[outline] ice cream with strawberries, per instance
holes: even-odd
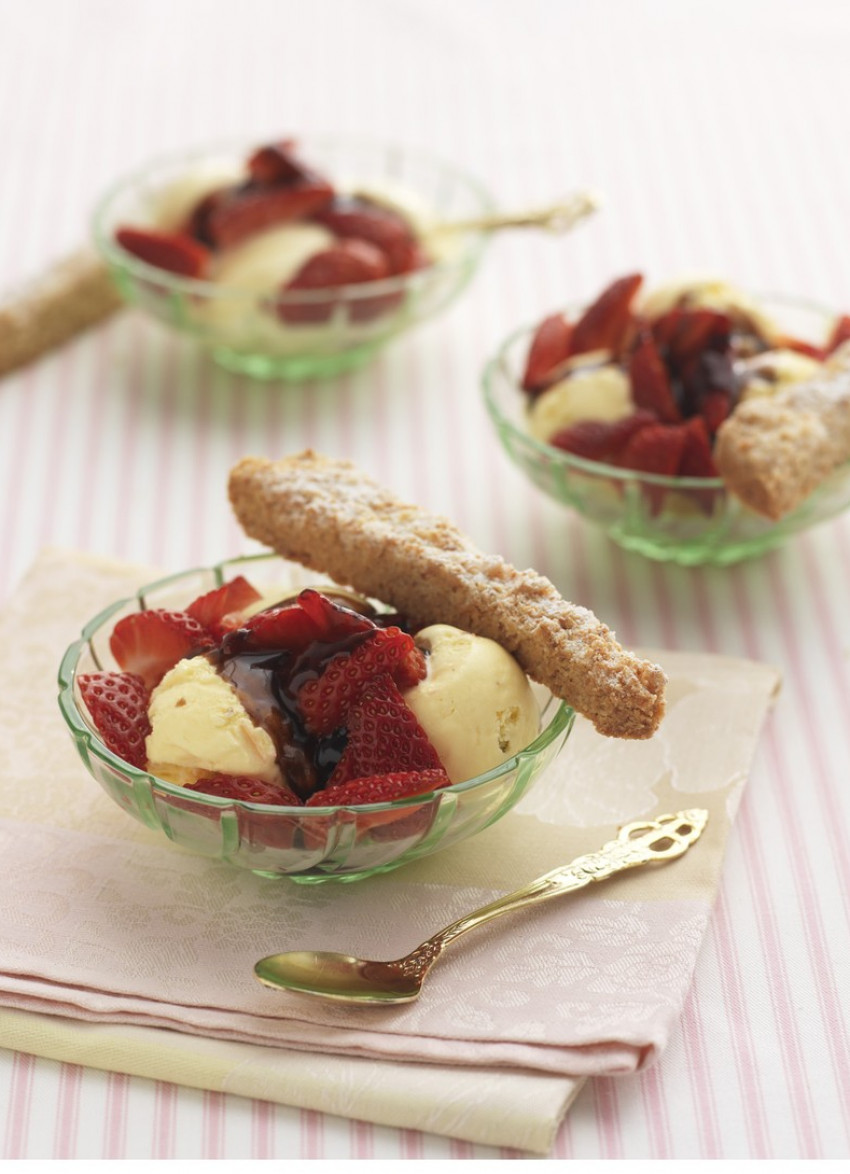
[[[528,680],[511,655],[497,643],[441,624],[411,634],[399,616],[379,613],[364,602],[362,611],[311,588],[294,598],[256,611],[260,594],[242,577],[195,600],[184,611],[143,610],[117,621],[109,644],[120,671],[89,674],[79,679],[82,698],[106,746],[125,760],[187,790],[275,805],[336,805],[375,802],[423,793],[481,774],[518,753],[538,736],[540,711]]]
[[[757,299],[718,279],[692,279],[673,282],[643,294],[642,274],[630,274],[613,281],[578,315],[555,313],[544,319],[533,332],[520,384],[526,400],[526,427],[535,439],[583,459],[642,473],[676,477],[717,478],[714,455],[716,434],[740,403],[754,396],[770,396],[791,384],[810,381],[850,335],[850,317],[836,316],[821,339],[800,338],[780,328]]]
[[[314,333],[333,319],[337,302],[323,291],[400,277],[433,263],[437,249],[451,247],[451,241],[423,246],[429,215],[415,196],[393,189],[386,196],[377,190],[337,186],[311,166],[290,139],[257,148],[240,168],[227,158],[203,160],[151,195],[148,223],[119,224],[115,232],[115,243],[141,261],[180,276],[218,285],[222,293],[199,301],[192,313],[233,342],[247,334],[255,344],[263,334],[276,340],[304,329]],[[400,303],[385,291],[382,297],[355,299],[347,308],[347,316],[360,327],[379,319]],[[304,294],[303,299],[284,298],[291,293]]]

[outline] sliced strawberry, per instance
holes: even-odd
[[[638,410],[630,415],[614,421],[588,420],[578,421],[553,435],[549,443],[566,451],[589,460],[617,463],[626,445],[633,435],[648,424],[657,423],[657,418],[654,413],[646,410]]]
[[[323,290],[381,280],[390,276],[389,262],[381,250],[367,241],[346,240],[311,256],[283,287],[281,292]],[[278,316],[287,323],[296,324],[325,322],[330,316],[339,298],[328,298],[296,304],[282,300],[276,307]],[[380,310],[381,298],[352,301],[350,308],[352,318],[365,320]]]
[[[719,475],[712,453],[711,438],[705,419],[701,416],[693,416],[686,421],[682,427],[685,435],[685,442],[677,472],[679,476],[713,478]]]
[[[209,250],[202,244],[183,233],[170,233],[125,227],[117,229],[115,236],[117,243],[129,253],[148,264],[184,277],[201,279],[205,277],[210,259]]]
[[[802,354],[819,362],[823,361],[837,345],[846,339],[839,337],[837,343],[830,339],[825,346],[819,346],[791,335],[779,335],[774,338],[771,348],[792,350],[797,353]],[[847,319],[848,325],[848,332],[845,338],[850,336],[850,319]]]
[[[348,739],[345,749],[327,784],[334,787],[354,778],[396,772],[443,769],[438,755],[415,716],[404,701],[397,687],[388,675],[381,675],[366,686],[347,714]]]
[[[732,326],[730,317],[722,312],[699,308],[695,309],[675,309],[661,316],[652,323],[651,330],[662,357],[668,362],[679,368],[698,357],[704,350],[727,351],[730,342]]]
[[[261,147],[254,151],[248,161],[248,170],[254,183],[268,186],[289,184],[315,178],[315,174],[298,159],[294,140],[282,140]]]
[[[671,423],[681,421],[681,414],[674,398],[670,378],[653,337],[649,331],[642,331],[630,358],[628,371],[633,402],[639,407],[654,412],[660,421]]]
[[[82,699],[104,743],[108,749],[135,767],[144,769],[147,763],[145,741],[151,729],[148,717],[149,693],[141,677],[133,673],[101,672],[79,676],[78,682]]]
[[[224,644],[225,651],[247,650],[254,649],[288,651],[298,655],[315,642],[327,645],[343,641],[355,635],[377,630],[377,626],[370,618],[343,606],[312,589],[304,589],[294,602],[266,609],[248,618],[238,630],[227,637]]]
[[[207,629],[216,641],[220,641],[227,631],[239,626],[241,612],[261,598],[260,594],[248,581],[244,576],[238,576],[232,580],[194,600],[186,609],[187,614],[198,621],[203,627]]]
[[[302,801],[286,786],[253,777],[228,775],[223,773],[216,773],[186,785],[186,789],[217,797],[247,802],[283,806],[302,806]]]
[[[410,225],[398,214],[380,205],[359,197],[337,196],[332,203],[315,214],[313,219],[323,225],[340,238],[366,241],[380,249],[386,255],[390,274],[394,275],[409,272],[414,268],[418,252],[417,238]]]
[[[570,355],[584,353],[606,348],[616,356],[620,353],[635,322],[630,306],[643,280],[641,274],[633,274],[621,278],[610,284],[584,312],[573,328],[570,346]]]
[[[287,186],[271,187],[246,185],[229,191],[211,202],[205,211],[203,230],[214,247],[219,248],[230,247],[267,228],[311,215],[334,196],[332,186],[320,178]]]
[[[829,339],[824,349],[827,356],[844,343],[850,340],[850,316],[846,315],[842,315],[836,321],[831,332]]]
[[[732,408],[732,401],[730,395],[722,389],[716,389],[703,394],[700,399],[699,408],[699,413],[704,420],[711,435],[715,435],[720,426],[730,415]]]
[[[528,394],[535,395],[547,388],[557,376],[552,374],[569,357],[572,328],[563,315],[555,314],[548,317],[538,326],[530,346],[521,386]]]
[[[428,769],[419,771],[401,771],[372,776],[354,778],[343,784],[330,787],[311,796],[306,806],[342,806],[389,802],[402,798],[428,793],[449,785],[451,781],[443,769]]]
[[[426,676],[425,656],[417,647],[412,637],[395,626],[376,630],[351,651],[334,657],[319,677],[306,682],[298,693],[298,706],[308,730],[315,735],[326,735],[344,724],[349,710],[371,680],[382,674],[390,676],[400,688],[411,688]]]
[[[110,648],[115,659],[121,668],[140,677],[148,689],[153,689],[169,669],[182,659],[213,647],[214,641],[209,632],[195,619],[183,611],[169,611],[161,609],[152,609],[131,614],[118,621],[110,637]]]
[[[240,628],[224,638],[223,647],[226,652],[236,651],[236,644],[240,650],[278,650],[299,653],[315,640],[321,639],[323,630],[296,604],[288,604],[278,607],[272,607],[257,613],[245,621]]]
[[[325,641],[341,640],[351,635],[375,629],[376,625],[372,619],[330,598],[323,593],[308,587],[299,593],[297,603],[316,625]]]
[[[623,467],[646,473],[673,476],[677,475],[686,441],[686,435],[682,426],[655,423],[644,427],[634,434],[625,447],[620,458],[620,463]]]

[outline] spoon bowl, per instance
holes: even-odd
[[[623,870],[673,859],[683,854],[700,836],[709,818],[705,809],[693,809],[624,826],[616,838],[599,849],[548,873],[520,889],[466,915],[432,936],[404,957],[393,961],[373,961],[335,952],[297,951],[266,956],[254,965],[255,977],[265,986],[352,1004],[371,1005],[403,1004],[417,999],[427,975],[448,944],[464,933],[504,913],[524,908],[603,880]]]

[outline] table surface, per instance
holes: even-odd
[[[784,692],[761,745],[729,847],[722,887],[678,1032],[658,1065],[635,1077],[589,1081],[560,1131],[552,1158],[836,1158],[850,1153],[850,1038],[848,1034],[850,846],[849,518],[821,525],[772,555],[729,569],[684,570],[627,555],[527,484],[502,455],[486,420],[478,384],[482,361],[508,332],[635,269],[654,282],[684,273],[718,273],[753,289],[800,296],[850,311],[850,167],[845,118],[849,104],[850,13],[842,0],[720,0],[710,6],[646,0],[325,0],[309,5],[289,0],[150,0],[137,6],[98,0],[0,0],[0,281],[10,289],[84,241],[93,201],[118,176],[154,155],[221,138],[340,132],[402,141],[432,150],[481,178],[504,207],[535,205],[584,185],[604,194],[605,212],[570,237],[508,235],[493,242],[474,284],[447,314],[393,345],[368,369],[340,380],[301,386],[257,383],[221,371],[195,349],[130,312],[0,385],[0,599],[6,597],[44,544],[79,548],[176,569],[249,549],[226,504],[226,471],[243,454],[277,455],[307,446],[355,460],[400,494],[453,517],[481,546],[550,576],[566,596],[593,609],[629,645],[695,649],[757,658],[782,669]],[[6,1158],[510,1158],[514,1153],[0,1052],[0,1151]]]

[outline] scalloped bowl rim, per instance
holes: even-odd
[[[212,573],[219,577],[223,568],[236,562],[268,559],[268,555],[258,554],[189,569],[146,583],[136,594],[114,601],[86,623],[79,638],[66,649],[58,669],[59,707],[74,739],[85,743],[87,752],[134,781],[146,781],[169,796],[186,800],[187,796],[200,805],[223,810],[242,809],[258,813],[272,813],[304,819],[341,811],[368,814],[402,810],[416,806],[436,795],[464,793],[515,770],[521,762],[534,758],[561,734],[570,732],[576,713],[566,702],[551,695],[549,704],[556,704],[557,708],[548,724],[535,739],[516,754],[488,771],[456,784],[396,800],[370,804],[317,805],[281,806],[210,796],[167,781],[150,772],[134,766],[110,750],[84,720],[74,694],[76,668],[82,653],[89,646],[92,638],[110,618],[134,602],[140,603],[146,593],[166,587],[175,581],[193,574]]]
[[[117,244],[105,225],[109,209],[117,198],[147,179],[155,169],[182,162],[187,163],[237,149],[249,150],[257,144],[240,138],[211,144],[181,153],[175,152],[157,157],[114,182],[97,202],[91,220],[95,243],[106,260],[140,280],[157,282],[175,292],[212,299],[224,298],[256,303],[257,291],[179,275],[144,262]],[[470,243],[455,259],[441,261],[410,273],[372,281],[333,287],[335,295],[344,295],[344,300],[354,302],[425,285],[437,275],[453,271],[463,265],[478,263],[489,236],[484,231],[467,233]],[[452,174],[474,192],[486,212],[493,212],[496,206],[491,195],[480,182],[449,162],[427,152],[393,143],[370,139],[317,136],[310,141],[330,147],[337,143],[368,149],[382,149],[406,154]],[[275,304],[309,305],[328,302],[328,288],[314,290],[296,290],[275,294]]]

